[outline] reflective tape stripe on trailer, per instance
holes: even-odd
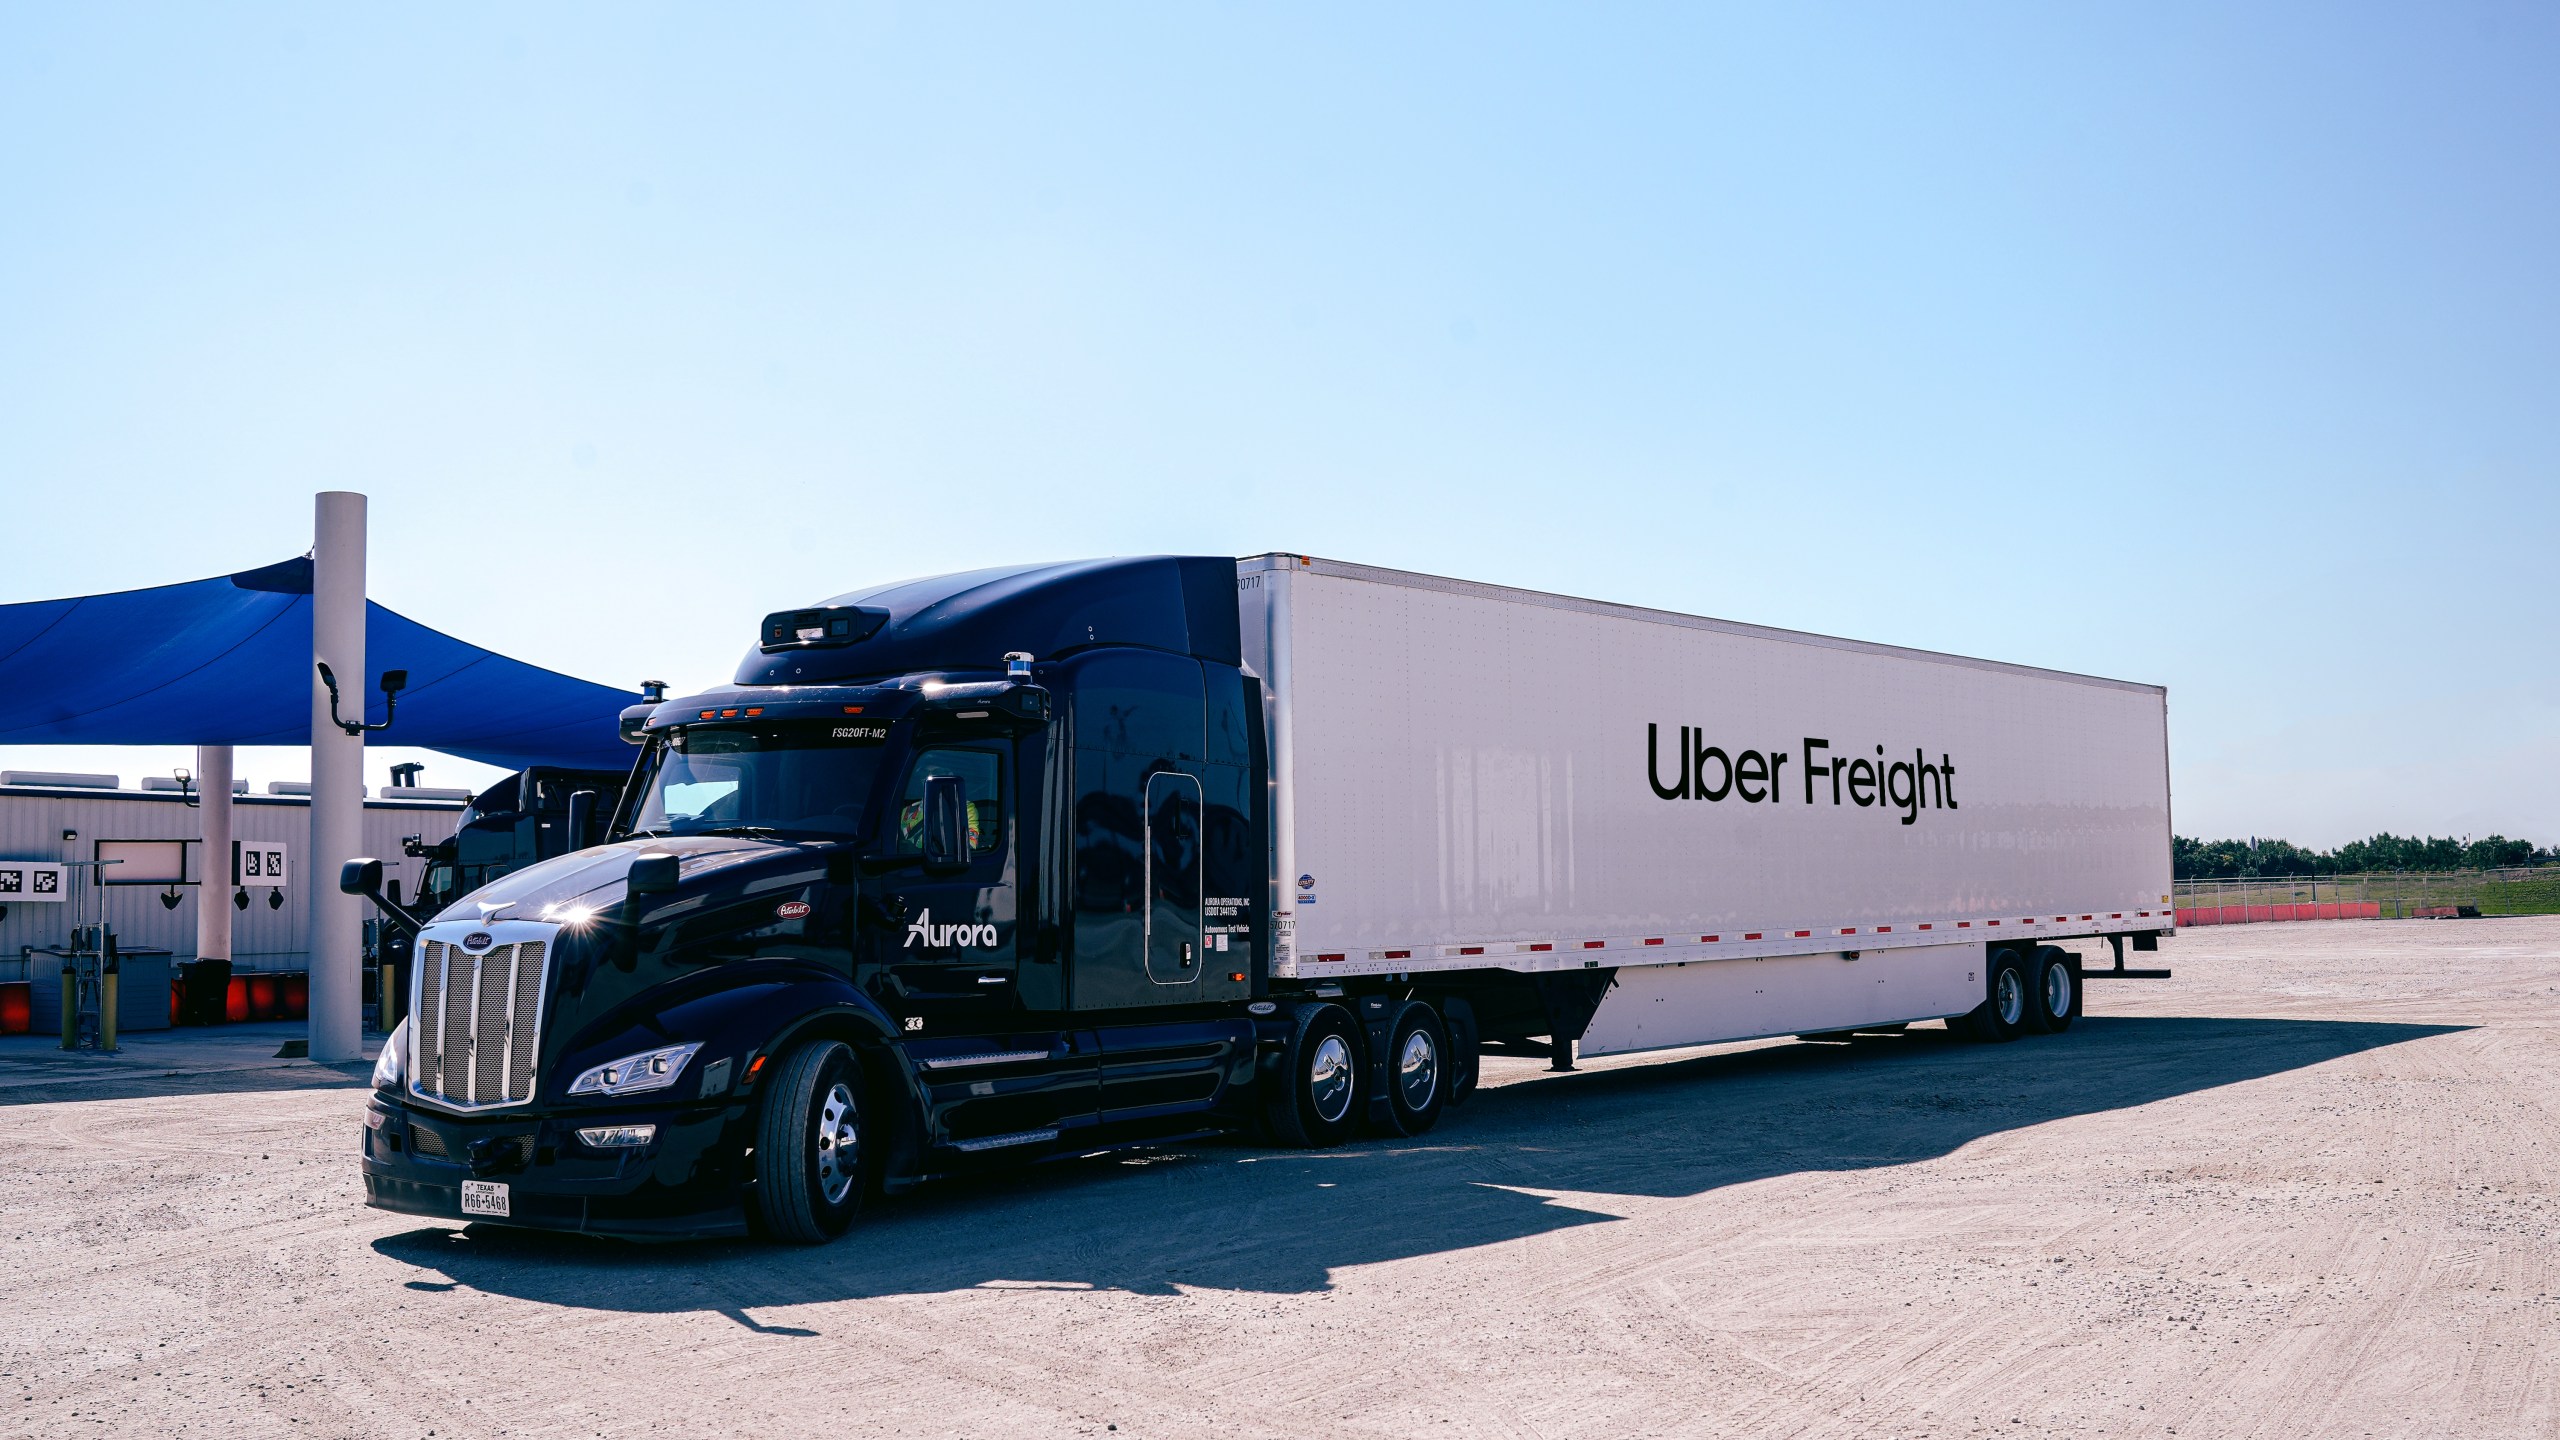
[[[1933,935],[1943,927],[1959,931],[2005,924],[2039,930],[2072,923],[2073,917],[2064,914],[2047,921],[2034,917],[1912,922],[1866,926],[1833,926],[1770,932],[1711,933],[1696,935],[1694,945],[1765,944],[1773,935],[1795,940],[1813,940],[1828,937]],[[1686,948],[1694,942],[1661,936],[1584,939],[1576,942],[1524,941],[1432,946],[1422,951],[1426,960],[1475,959],[1498,963],[1497,957],[1516,954],[1551,955],[1561,947],[1589,951],[1620,947],[1647,949]],[[1349,963],[1357,956],[1372,965],[1412,961],[1417,953],[1413,947],[1345,952],[1319,952],[1312,957],[1319,963]],[[2126,924],[2127,929],[2142,928],[2130,923],[2155,919],[2149,911],[2111,912],[2102,923],[2094,913],[2079,917],[2084,923]]]

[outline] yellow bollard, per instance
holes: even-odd
[[[101,981],[100,1050],[111,1053],[117,1049],[118,1000],[120,989],[120,960],[111,954],[103,961]]]
[[[78,975],[75,961],[66,956],[62,968],[61,1001],[61,1039],[60,1048],[67,1051],[75,1048],[78,1031]]]

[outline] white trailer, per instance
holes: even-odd
[[[1246,663],[1264,679],[1272,777],[1274,981],[1504,970],[1549,977],[1558,1033],[1571,1029],[1570,971],[1592,972],[1580,1052],[1599,1054],[1966,1017],[1981,1029],[2060,1028],[2078,1010],[2081,967],[2060,941],[2100,937],[2144,950],[2173,927],[2164,688],[1291,555],[1269,554],[1238,562]]]

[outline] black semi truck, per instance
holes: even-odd
[[[363,1151],[369,1203],[399,1212],[642,1237],[761,1234],[806,1243],[841,1234],[868,1192],[993,1163],[1260,1127],[1295,1143],[1338,1142],[1363,1122],[1419,1133],[1472,1078],[1450,1061],[1449,1013],[1400,987],[1275,999],[1268,979],[1266,767],[1259,683],[1243,669],[1233,559],[1108,561],[946,577],[769,616],[730,688],[632,708],[622,725],[641,752],[603,844],[516,870],[457,898],[420,932],[409,1020],[384,1048]],[[1395,1084],[1362,1070],[1400,1046],[1412,1053]],[[379,895],[380,867],[353,863],[344,888]]]
[[[536,765],[504,777],[472,797],[451,836],[430,845],[413,836],[403,845],[407,856],[426,860],[415,913],[430,918],[464,895],[518,869],[593,845],[618,803],[626,773]]]
[[[868,1194],[991,1165],[1245,1131],[1291,1146],[1427,1131],[1474,1087],[1480,1043],[1543,1038],[1553,1057],[1900,1024],[1945,1017],[1984,1040],[2062,1030],[2079,1011],[2079,934],[2144,949],[2166,928],[2167,860],[2164,700],[2158,690],[1294,557],[1125,559],[981,571],[890,585],[767,616],[729,686],[631,707],[620,723],[639,755],[599,840],[456,892],[418,932],[407,1019],[384,1046],[362,1141],[368,1202],[401,1213],[638,1237],[759,1234],[809,1244],[843,1233]],[[1709,745],[1703,717],[1770,705],[1769,734],[1814,745],[1927,744],[1920,761],[1848,758],[1838,801],[1758,749]],[[2058,817],[2038,844],[1992,845],[1974,834]],[[1673,717],[1680,799],[1667,804],[1659,717]],[[379,864],[353,861],[341,887],[382,900]],[[1864,808],[1907,780],[1903,813]]]
[[[402,843],[405,856],[425,861],[415,901],[404,902],[396,878],[375,895],[380,917],[366,924],[367,997],[386,1031],[407,1014],[404,977],[411,976],[417,932],[433,917],[463,895],[526,865],[591,846],[619,800],[626,772],[535,765],[506,776],[471,797],[457,821],[454,833],[433,844],[413,835]]]

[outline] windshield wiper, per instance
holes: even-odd
[[[748,825],[732,825],[707,828],[686,833],[701,835],[743,837],[774,836],[780,833],[777,827]]]

